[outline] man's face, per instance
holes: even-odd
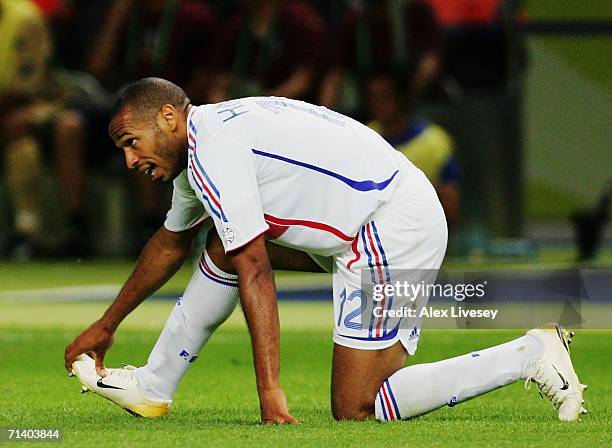
[[[172,133],[160,126],[158,122],[147,123],[131,112],[129,106],[115,116],[109,124],[109,134],[116,146],[123,150],[128,169],[136,170],[144,175],[149,176],[154,183],[158,181],[167,182],[172,181],[185,167],[187,162],[184,149],[185,142]]]

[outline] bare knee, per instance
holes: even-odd
[[[334,419],[339,420],[364,420],[374,415],[374,404],[375,396],[369,397],[365,397],[356,400],[353,398],[349,400],[346,400],[340,397],[332,396],[332,414]]]
[[[374,415],[376,396],[383,381],[402,367],[406,359],[407,354],[400,341],[389,348],[378,350],[361,350],[350,348],[335,344],[332,365],[332,415],[337,420],[364,420]]]
[[[335,345],[332,369],[331,396],[332,415],[337,420],[363,420],[373,415],[377,386],[375,376],[368,369],[364,369],[365,375],[353,375],[347,367],[351,365],[358,371],[363,364],[358,357],[362,354],[355,350]]]

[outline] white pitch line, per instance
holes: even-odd
[[[87,285],[68,287],[47,288],[0,291],[0,303],[42,303],[92,301],[109,301],[114,299],[120,290],[121,285],[115,284],[102,284],[100,285]],[[307,283],[298,279],[289,278],[284,281],[279,282],[278,288],[279,292],[287,290],[302,289],[306,290],[319,288],[328,286],[330,282],[324,282],[319,279]],[[181,295],[177,291],[176,296]]]
[[[77,286],[71,287],[49,288],[6,291],[0,292],[0,302],[60,302],[83,301],[96,301],[111,300],[115,298],[120,289],[120,285],[112,284],[103,284],[101,285]]]

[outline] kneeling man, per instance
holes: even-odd
[[[178,384],[216,328],[227,319],[240,299],[252,341],[262,423],[295,423],[279,384],[279,325],[273,269],[333,272],[334,342],[331,408],[336,419],[364,419],[374,415],[381,421],[411,418],[443,406],[458,403],[521,379],[533,382],[558,407],[560,420],[576,420],[582,411],[582,390],[569,356],[567,332],[555,325],[532,330],[521,338],[471,354],[433,363],[403,367],[408,355],[416,352],[421,322],[419,316],[388,320],[380,310],[404,305],[399,297],[384,297],[374,313],[368,306],[368,291],[377,285],[393,284],[395,271],[435,272],[442,262],[447,242],[447,223],[434,189],[423,174],[373,130],[339,113],[303,102],[275,97],[253,97],[200,106],[192,106],[181,88],[163,79],[145,78],[126,87],[118,99],[109,126],[110,137],[124,151],[127,166],[150,177],[152,181],[174,182],[173,203],[163,227],[147,242],[134,271],[109,309],[65,349],[66,369],[74,372],[85,387],[139,416],[156,417],[167,413]],[[175,273],[187,257],[196,233],[208,228],[207,244],[185,293],[174,308],[144,368],[104,369],[103,359],[122,320]],[[423,307],[428,297],[421,297],[416,305]]]

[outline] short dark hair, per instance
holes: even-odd
[[[149,77],[138,80],[121,88],[111,114],[111,120],[121,111],[128,106],[136,113],[140,115],[146,120],[153,120],[161,107],[166,104],[170,104],[178,109],[189,106],[190,101],[183,89],[169,81],[159,78]]]

